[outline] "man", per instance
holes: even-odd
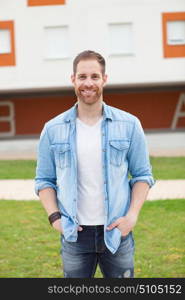
[[[106,105],[103,99],[103,88],[107,80],[105,72],[105,60],[101,55],[93,51],[84,51],[74,59],[72,80],[77,98],[77,103],[70,109],[46,123],[40,137],[36,175],[36,191],[48,215],[51,226],[61,233],[63,268],[64,266],[64,277],[75,278],[80,277],[84,278],[93,277],[98,263],[104,278],[134,277],[134,241],[132,232],[137,220],[141,208],[146,198],[150,187],[154,185],[144,133],[139,121],[135,116],[113,107]],[[130,173],[131,179],[127,178]]]

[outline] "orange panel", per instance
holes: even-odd
[[[5,117],[9,116],[10,112],[10,110],[9,106],[3,105],[5,106],[0,106],[0,117]]]
[[[161,129],[170,128],[178,99],[179,97],[179,92],[145,92],[141,93],[116,94],[108,94],[104,96],[106,103],[119,108],[137,116],[141,120],[142,126],[146,129]],[[180,124],[185,127],[185,117]]]
[[[50,5],[61,5],[65,4],[65,0],[28,0],[28,6],[35,6]]]
[[[0,132],[3,132],[1,133],[5,132],[9,132],[10,130],[10,122],[6,121],[1,121],[0,124]]]
[[[104,101],[108,104],[133,114],[139,118],[144,129],[170,129],[178,100],[180,92],[174,91],[168,91],[133,93],[109,93],[107,90],[104,94]],[[19,98],[11,99],[14,104],[15,109],[16,135],[39,135],[44,125],[44,123],[73,106],[76,101],[75,96],[49,96],[47,97],[43,95],[39,97],[27,96]],[[180,118],[177,125],[177,128],[185,128],[185,118]]]
[[[14,66],[16,64],[15,61],[15,53],[14,36],[14,22],[12,21],[2,21],[4,22],[0,22],[0,29],[8,29],[10,31],[11,41],[11,52],[6,54],[0,54],[0,66]]]
[[[43,96],[41,97],[28,97],[17,99],[12,100],[14,103],[15,110],[16,130],[16,134],[40,134],[45,122],[46,122],[57,115],[68,109],[74,105],[75,101],[73,97],[63,96],[53,96],[49,97]]]
[[[162,16],[163,35],[163,41],[164,57],[168,58],[171,57],[185,57],[185,45],[168,45],[167,42],[167,22],[170,21],[185,21],[185,12],[178,12],[174,13],[163,13]]]

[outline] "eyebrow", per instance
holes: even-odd
[[[80,73],[76,76],[80,77],[78,76],[86,76],[88,74],[84,73]],[[98,73],[95,73],[91,74],[91,76],[100,76],[100,74]]]

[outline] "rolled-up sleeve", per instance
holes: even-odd
[[[155,181],[152,174],[152,166],[150,165],[150,161],[149,156],[148,147],[143,129],[140,122],[136,117],[135,121],[132,134],[129,151],[128,152],[128,163],[129,171],[131,175],[131,178],[129,182],[131,187],[132,188],[135,183],[139,181],[148,183],[148,184],[151,188],[155,183]]]
[[[37,163],[35,181],[35,191],[38,196],[40,190],[47,188],[52,188],[56,191],[56,171],[54,158],[53,153],[51,150],[49,137],[48,134],[47,125],[45,125],[41,133],[37,151]]]

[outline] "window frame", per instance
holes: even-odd
[[[14,66],[16,65],[15,56],[15,50],[14,33],[14,21],[0,21],[0,29],[8,29],[10,32],[10,38],[11,52],[9,53],[0,53],[0,67],[3,66]]]
[[[162,13],[162,22],[163,40],[163,54],[165,58],[166,58],[185,57],[185,45],[170,45],[168,44],[167,31],[167,22],[172,21],[185,21],[185,12],[171,12],[169,13]]]
[[[66,1],[67,0],[27,0],[27,5],[30,6],[41,6],[56,5],[64,5]]]

